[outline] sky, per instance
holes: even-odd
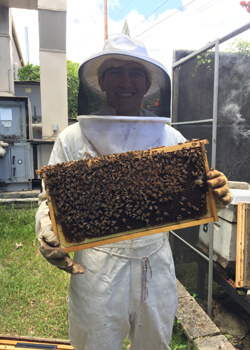
[[[152,1],[144,0],[107,0],[108,14],[108,37],[121,33],[126,19],[129,28],[131,37],[143,42],[148,50],[149,56],[161,62],[170,72],[173,59],[173,50],[197,50],[209,43],[230,33],[250,22],[250,13],[240,6],[239,0],[156,0]],[[104,39],[104,27],[103,0],[67,0],[67,58],[72,61],[80,63],[91,55],[102,50]],[[12,9],[12,13],[24,59],[35,65],[39,65],[39,45],[38,22],[38,12],[33,10]],[[250,42],[250,29],[242,35],[237,37]],[[28,28],[28,55],[27,53],[25,37],[25,28]],[[229,42],[220,46],[220,50],[224,51],[228,46]]]

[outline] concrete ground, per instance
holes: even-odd
[[[191,342],[196,346],[197,350],[231,350],[235,349],[225,336],[220,334],[220,331],[205,312],[195,300],[187,291],[178,280],[177,283],[179,298],[178,308],[177,312],[176,317],[180,322],[185,333],[190,342]]]
[[[29,205],[31,204],[38,205],[38,196],[40,192],[39,188],[31,191],[4,192],[0,192],[0,204],[5,204],[7,205],[12,203],[18,206]]]

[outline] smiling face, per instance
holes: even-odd
[[[99,83],[102,91],[106,93],[107,104],[114,108],[116,111],[117,115],[132,116],[136,116],[140,115],[141,104],[143,97],[146,93],[150,87],[151,83],[148,79],[147,74],[144,68],[140,63],[134,62],[130,62],[115,68],[115,67],[108,68],[99,79]]]

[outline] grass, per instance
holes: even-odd
[[[0,315],[1,333],[26,336],[51,338],[68,339],[67,303],[66,302],[69,279],[69,275],[54,268],[43,259],[38,250],[35,235],[35,225],[34,218],[37,208],[21,209],[14,209],[14,207],[7,209],[0,207],[0,244],[1,248],[0,253],[0,299],[1,311]],[[22,244],[22,248],[16,249],[15,243]]]
[[[195,349],[193,345],[190,343],[188,341],[184,333],[180,323],[177,319],[175,319],[173,327],[173,332],[171,341],[169,345],[170,349],[173,350],[193,350]]]
[[[30,337],[48,338],[57,339],[68,339],[67,297],[70,275],[53,267],[43,258],[39,252],[35,235],[35,215],[37,208],[30,207],[28,208],[17,209],[13,206],[9,207],[0,206],[0,282],[0,302],[1,308],[0,319],[1,329],[0,333],[5,335],[9,334]],[[172,350],[186,349],[190,349],[189,345],[178,322],[176,321],[174,327],[173,337],[170,346]],[[130,345],[128,340],[125,339],[122,350],[128,350]],[[16,243],[23,245],[16,249]]]

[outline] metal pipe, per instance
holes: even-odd
[[[28,31],[28,27],[25,27],[25,37],[26,53],[26,62],[29,63],[29,44]]]
[[[211,228],[209,231],[209,257],[208,276],[208,287],[207,306],[207,313],[210,318],[212,314],[212,296],[213,278],[213,249],[214,243],[213,245],[214,237],[214,226],[212,222],[211,224],[209,224]]]
[[[215,46],[216,41],[214,41],[209,43],[200,49],[194,52],[172,64],[172,67],[173,69],[192,59],[198,55],[206,51],[207,51]]]
[[[213,107],[212,136],[212,155],[211,164],[212,168],[216,168],[216,154],[217,134],[217,124],[218,104],[218,96],[219,76],[219,40],[217,40],[215,44],[215,50],[214,71],[214,82],[213,103]]]
[[[36,124],[32,123],[32,128],[33,130],[37,130],[41,131],[42,129],[42,123],[38,123]]]
[[[218,103],[218,96],[219,74],[219,38],[215,44],[215,50],[214,73],[214,83],[213,106],[213,111],[212,134],[212,155],[211,164],[213,168],[216,168],[216,156],[217,134],[217,125]],[[212,223],[210,224],[211,230],[210,229],[209,250],[209,258],[208,281],[208,290],[207,309],[207,313],[210,318],[212,314],[212,295],[213,289],[212,291],[213,285],[213,257],[214,235],[214,224]]]
[[[247,30],[250,29],[250,22],[246,24],[230,33],[220,39],[219,38],[219,42],[220,44],[228,40],[237,35],[242,33]]]
[[[237,29],[225,36],[221,38],[211,42],[206,45],[199,50],[198,50],[183,58],[172,64],[172,68],[175,68],[190,60],[200,54],[214,47],[215,46],[217,41],[219,41],[220,44],[245,31],[249,29],[250,29],[250,22]]]
[[[211,122],[214,120],[212,119],[205,119],[203,120],[192,121],[180,122],[174,122],[170,124],[172,125],[176,125],[191,124],[197,124],[202,123]]]
[[[186,245],[191,249],[197,253],[208,262],[209,260],[209,258],[198,250],[193,246],[186,241],[178,235],[173,231],[168,231],[172,234]]]

